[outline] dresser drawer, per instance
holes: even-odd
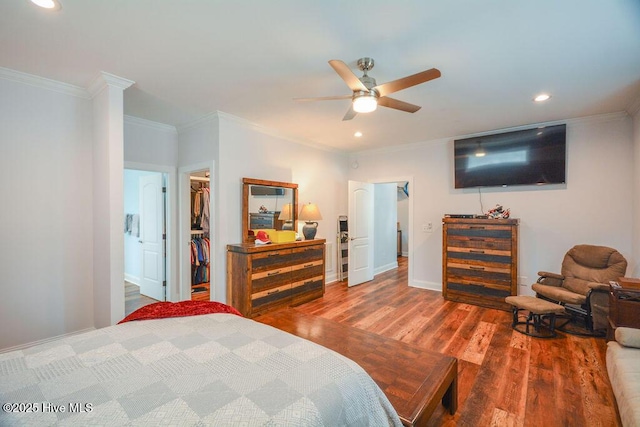
[[[289,249],[285,249],[281,250],[275,250],[251,255],[251,265],[252,273],[284,267],[291,265],[291,256],[293,250]]]
[[[450,224],[447,231],[449,236],[477,237],[482,238],[492,238],[511,239],[512,233],[512,227],[510,226],[466,224]]]
[[[306,263],[312,261],[316,261],[318,260],[323,261],[324,251],[324,246],[316,247],[312,247],[298,248],[293,250],[290,259],[291,263],[294,264]]]
[[[298,305],[322,296],[324,292],[324,278],[322,274],[302,280],[296,281],[292,284],[292,296],[293,298],[292,305]]]
[[[292,287],[290,283],[285,284],[258,292],[254,292],[251,296],[251,311],[252,317],[264,311],[275,309],[279,306],[289,306],[292,293]]]
[[[504,267],[509,268],[512,260],[511,252],[507,251],[491,249],[465,248],[451,247],[447,247],[447,257],[448,263],[479,264],[496,267],[500,267],[504,265]]]
[[[313,261],[310,261],[302,264],[298,264],[291,267],[291,277],[293,281],[298,281],[306,279],[315,276],[322,275],[324,268],[324,262],[321,260],[317,260]]]
[[[291,278],[291,267],[279,267],[269,270],[254,272],[251,276],[251,294],[259,293],[268,289],[276,287],[286,282],[290,282]]]
[[[506,251],[511,251],[512,247],[512,242],[510,238],[482,237],[477,236],[455,235],[448,235],[446,243],[447,247],[452,248],[484,249]]]

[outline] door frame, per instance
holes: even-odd
[[[397,177],[373,179],[366,181],[375,184],[393,183],[402,182],[408,182],[410,194],[408,198],[409,205],[408,208],[408,231],[407,229],[408,243],[407,265],[408,273],[408,285],[414,287],[421,287],[414,284],[413,257],[414,250],[413,247],[414,240],[413,235],[414,197],[411,197],[412,192],[415,193],[413,176],[400,176]],[[397,204],[395,208],[397,209]],[[374,246],[375,248],[375,241]]]
[[[176,223],[177,213],[176,195],[177,185],[177,172],[175,167],[125,161],[124,168],[125,169],[164,173],[167,177],[165,199],[165,222],[166,240],[165,269],[165,279],[167,283],[165,292],[166,300],[174,302],[179,300],[178,278],[176,269],[177,235]]]
[[[190,183],[190,173],[206,170],[209,170],[210,206],[210,230],[209,234],[210,246],[210,255],[209,259],[210,271],[210,301],[216,300],[216,284],[217,258],[218,236],[216,225],[217,217],[215,206],[216,193],[215,188],[215,161],[210,162],[204,162],[178,167],[178,183],[179,187],[178,214],[180,242],[178,252],[179,272],[179,300],[191,300],[191,268],[190,253],[191,231],[190,226],[191,216]]]

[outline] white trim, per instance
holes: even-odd
[[[344,150],[341,150],[316,143],[312,141],[284,134],[279,131],[259,125],[246,119],[227,113],[218,110],[207,114],[199,118],[185,124],[177,126],[178,133],[181,133],[200,126],[215,119],[223,119],[250,129],[255,132],[270,136],[289,142],[310,147],[316,149],[327,152],[338,153],[344,153]]]
[[[576,118],[545,122],[535,123],[507,128],[495,129],[487,131],[470,134],[460,135],[399,145],[359,151],[349,153],[350,159],[349,164],[356,160],[356,156],[361,155],[367,155],[384,154],[407,151],[422,147],[439,143],[448,143],[456,139],[474,137],[520,130],[527,129],[538,126],[548,126],[560,124],[574,125],[589,122],[602,122],[625,119],[629,114],[625,111],[617,112]]]
[[[0,78],[17,82],[61,93],[68,95],[85,99],[91,99],[91,96],[88,91],[84,88],[70,84],[14,70],[2,67],[0,67]]]
[[[132,116],[128,115],[124,115],[124,124],[135,125],[150,128],[156,130],[173,134],[177,134],[177,130],[175,126],[165,124],[153,121]]]
[[[35,341],[6,348],[0,350],[0,354],[15,351],[22,350],[30,347],[47,343],[72,336],[79,335],[88,332],[96,330],[95,326],[88,328],[64,334]]]
[[[137,286],[140,286],[140,281],[141,281],[140,277],[132,275],[128,273],[125,273],[124,277],[126,282],[128,282]]]
[[[396,260],[395,262],[389,263],[383,266],[377,267],[379,268],[374,269],[374,276],[388,271],[393,270],[398,268],[398,264]]]
[[[210,122],[214,122],[214,120],[218,118],[218,111],[209,113],[201,117],[187,123],[176,126],[177,132],[180,133],[187,132],[193,129],[201,126]]]
[[[345,153],[345,151],[324,145],[319,144],[310,140],[300,138],[287,135],[281,132],[252,122],[243,118],[219,111],[217,111],[218,116],[225,119],[249,128],[253,131],[274,137],[283,140],[297,144],[307,146],[322,151],[336,153]]]
[[[87,90],[91,97],[92,98],[98,94],[108,86],[112,86],[120,89],[124,91],[126,89],[135,83],[134,81],[119,77],[109,73],[100,70],[100,73],[93,81],[89,86]]]
[[[426,281],[419,280],[421,281],[409,282],[409,286],[412,287],[423,289],[430,290],[442,293],[442,283]]]
[[[630,116],[635,116],[636,113],[640,112],[640,96],[638,96],[628,107],[626,110]]]

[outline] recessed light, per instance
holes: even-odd
[[[354,133],[354,137],[358,137],[356,138],[362,137],[363,134],[361,133],[363,132],[357,131]]]
[[[44,8],[53,11],[57,11],[61,9],[61,3],[57,0],[30,0],[32,3],[42,8]]]
[[[547,94],[538,94],[533,100],[536,102],[542,102],[547,100],[551,98],[551,96]]]

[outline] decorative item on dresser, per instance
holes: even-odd
[[[505,303],[505,297],[517,294],[518,232],[518,219],[485,219],[444,217],[443,222],[443,295],[445,299],[506,310],[510,310],[511,306]]]
[[[315,221],[322,220],[321,214],[316,204],[309,203],[302,206],[299,215],[299,219],[305,221],[305,225],[303,227],[303,234],[306,240],[313,240],[317,232],[318,223]]]
[[[325,288],[325,239],[318,239],[296,242],[256,246],[250,243],[227,245],[227,293],[230,304],[248,318],[279,308],[298,305],[323,296]]]

